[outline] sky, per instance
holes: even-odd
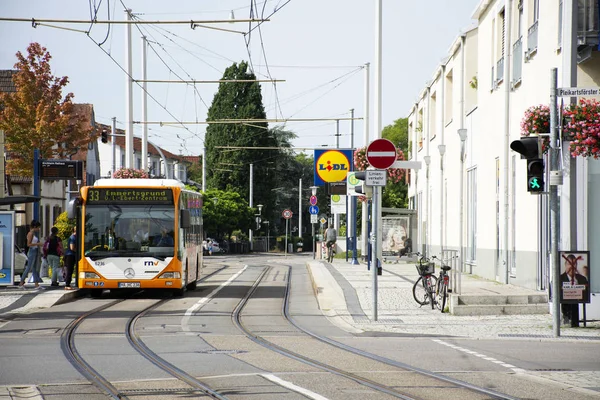
[[[335,121],[339,118],[349,118],[353,108],[355,118],[364,118],[366,76],[363,65],[370,63],[370,143],[373,139],[376,35],[375,26],[376,1],[358,0],[171,0],[0,0],[0,18],[27,18],[27,22],[0,21],[0,69],[13,69],[16,51],[25,53],[29,43],[38,42],[52,54],[51,67],[55,76],[68,76],[69,83],[62,95],[72,91],[76,103],[93,103],[97,122],[110,125],[112,117],[116,117],[118,129],[126,126],[125,25],[44,23],[32,28],[31,18],[88,21],[96,14],[98,20],[124,20],[127,7],[142,21],[186,21],[182,24],[138,25],[132,27],[133,78],[142,79],[141,36],[146,36],[149,42],[147,54],[147,80],[218,80],[229,65],[249,60],[258,79],[284,81],[261,83],[263,102],[268,118],[322,119],[308,122],[285,122],[285,128],[299,135],[292,143],[299,150],[337,147],[348,148],[351,142],[352,121]],[[382,128],[407,115],[410,109],[457,37],[474,24],[470,17],[481,0],[383,0],[382,45]],[[202,153],[206,124],[179,124],[183,122],[205,121],[207,111],[218,88],[217,84],[148,83],[148,121],[164,123],[149,125],[149,140],[174,154],[197,155]],[[249,19],[252,6],[254,18],[271,17],[249,34],[199,27],[192,29],[188,21],[229,20],[233,11],[234,19]],[[133,98],[134,120],[141,121],[142,89],[134,84]],[[359,119],[353,123],[355,148],[365,146],[363,120]],[[202,24],[228,30],[248,32],[250,23]],[[135,123],[134,133],[141,136],[142,126]],[[335,137],[339,125],[340,137]]]

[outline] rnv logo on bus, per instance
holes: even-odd
[[[159,262],[160,261],[144,261],[144,266],[158,266]]]

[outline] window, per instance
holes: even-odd
[[[437,101],[436,92],[433,92],[430,96],[429,123],[429,140],[433,140],[436,136],[436,121]]]
[[[137,169],[141,169],[141,166],[142,162],[141,158],[137,157],[136,158],[136,167]]]
[[[445,125],[449,124],[453,119],[453,70],[450,70],[446,76],[445,82],[446,86],[444,103],[445,101],[445,111],[444,109],[445,122],[444,120]]]
[[[558,20],[558,49],[562,49],[562,32],[563,12],[563,1],[561,0],[559,1]]]
[[[467,228],[467,249],[465,257],[467,262],[473,263],[476,261],[477,247],[477,168],[475,167],[467,171]]]
[[[496,74],[496,84],[500,84],[503,80],[504,74],[504,66],[505,44],[505,10],[503,9],[500,13],[497,20],[498,22],[498,34],[497,51]]]
[[[417,134],[418,149],[421,150],[423,147],[423,108],[420,108],[418,112],[418,118],[416,130]]]

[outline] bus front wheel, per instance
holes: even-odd
[[[90,296],[95,299],[100,298],[102,294],[103,290],[101,289],[91,289],[90,292]]]

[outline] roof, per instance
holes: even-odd
[[[13,76],[18,71],[14,70],[0,70],[0,92],[9,93],[16,92],[16,88],[13,81]]]

